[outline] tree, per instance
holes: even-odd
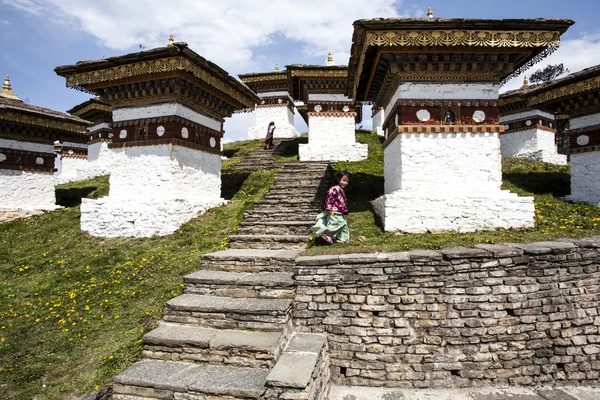
[[[548,65],[546,68],[537,70],[530,76],[529,81],[532,83],[545,83],[549,82],[553,80],[564,73],[570,73],[569,69],[564,67],[563,63],[553,65]]]

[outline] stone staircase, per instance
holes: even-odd
[[[184,294],[167,302],[162,320],[158,327],[144,336],[143,360],[115,377],[112,399],[119,400],[164,399],[188,400],[231,399],[325,399],[329,390],[329,367],[327,343],[325,335],[295,333],[292,317],[295,288],[293,277],[296,256],[304,247],[329,182],[330,168],[327,164],[290,163],[283,166],[264,200],[255,203],[255,209],[246,213],[246,221],[239,226],[238,234],[231,237],[230,249],[201,256],[201,270],[184,277]]]

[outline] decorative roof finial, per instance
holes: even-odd
[[[524,76],[523,86],[522,84],[521,89],[527,88],[529,86],[529,82],[527,76]]]
[[[279,72],[279,69],[278,64],[276,64],[274,70],[274,72]]]
[[[172,47],[174,42],[174,38],[172,34],[169,36],[168,47]]]
[[[16,100],[20,100],[18,96],[13,92],[12,93],[11,87],[10,80],[8,75],[6,75],[3,86],[2,87],[3,91],[0,91],[0,96],[3,97]]]
[[[326,63],[326,66],[334,66],[336,65],[333,61],[332,55],[329,51]]]
[[[433,13],[431,7],[428,7],[427,15],[428,19],[432,19],[434,18]]]

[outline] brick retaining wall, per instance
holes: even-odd
[[[297,293],[295,300],[294,321],[299,331],[326,332],[328,336],[333,381],[340,384],[398,387],[460,387],[514,385],[598,385],[600,374],[600,271],[600,236],[583,240],[503,245],[481,245],[476,248],[452,248],[436,251],[423,250],[400,253],[302,257],[296,260]]]

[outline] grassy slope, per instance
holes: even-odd
[[[103,383],[107,379],[126,368],[140,357],[141,339],[144,333],[153,327],[161,315],[165,302],[181,292],[181,277],[198,269],[200,254],[222,249],[227,243],[227,238],[243,218],[243,211],[249,208],[273,182],[275,172],[261,170],[251,175],[235,173],[223,175],[223,197],[233,199],[225,206],[214,208],[183,226],[178,232],[165,237],[145,239],[110,239],[94,238],[79,230],[79,206],[67,208],[40,216],[0,225],[0,399],[73,399]],[[108,178],[104,177],[81,183],[61,186],[59,197],[73,202],[73,193],[99,197],[107,194]]]
[[[351,232],[351,243],[332,246],[317,245],[311,241],[312,246],[303,255],[352,253],[380,251],[400,251],[419,248],[436,249],[451,246],[472,246],[479,243],[528,242],[543,240],[550,240],[562,237],[580,237],[598,234],[598,226],[600,222],[600,208],[586,205],[568,203],[558,198],[570,192],[569,167],[549,164],[526,159],[503,157],[503,189],[507,189],[520,195],[535,196],[536,226],[531,229],[504,229],[461,234],[449,233],[399,234],[383,231],[370,206],[370,201],[383,194],[383,151],[381,147],[381,138],[372,134],[357,134],[358,141],[369,144],[369,158],[359,162],[340,162],[335,167],[335,171],[344,170],[350,172],[350,184],[347,191],[350,212],[348,219]],[[359,240],[360,235],[364,237],[364,241]]]

